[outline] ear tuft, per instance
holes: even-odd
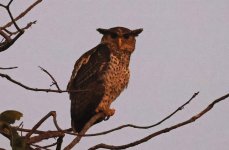
[[[132,35],[137,36],[143,31],[143,28],[139,28],[141,29],[132,30],[131,33]]]
[[[98,28],[97,30],[99,33],[104,35],[104,34],[108,33],[108,30],[106,29]]]

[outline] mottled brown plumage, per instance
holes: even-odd
[[[97,29],[103,36],[100,44],[94,48],[90,50],[84,54],[76,61],[74,69],[70,80],[67,89],[70,90],[86,90],[85,92],[75,93],[70,93],[71,105],[71,112],[72,126],[75,132],[80,132],[83,127],[89,120],[92,116],[99,112],[102,112],[108,117],[112,116],[115,112],[115,110],[110,108],[111,103],[118,97],[123,90],[127,87],[130,75],[129,70],[129,65],[130,57],[135,48],[135,37],[142,32],[142,29],[132,30],[122,27],[117,27],[109,29]],[[102,121],[103,120],[98,120],[97,123]]]

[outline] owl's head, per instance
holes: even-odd
[[[124,51],[132,53],[133,52],[135,48],[136,38],[143,30],[143,29],[130,30],[130,29],[122,27],[115,27],[113,28],[107,29],[103,29],[101,28],[97,29],[98,32],[102,34],[103,34],[103,36],[101,40],[102,43],[106,43],[112,46],[114,48],[111,48],[120,51]]]

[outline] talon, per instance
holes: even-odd
[[[109,120],[110,116],[106,116],[104,119],[104,121],[105,121]]]
[[[102,112],[106,115],[106,118],[103,120],[108,120],[110,116],[113,116],[115,112],[115,109],[111,109],[107,107],[104,105],[100,105],[96,108],[95,112],[97,113]]]
[[[105,114],[105,115],[109,117],[114,115],[115,111],[115,109],[111,109],[109,108],[103,111]]]

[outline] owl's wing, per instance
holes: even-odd
[[[107,68],[108,63],[110,60],[110,51],[106,44],[99,44],[99,45],[85,53],[77,60],[74,66],[74,70],[72,72],[71,78],[68,84],[67,89],[68,90],[82,90],[84,89],[84,85],[86,84],[93,79],[95,80],[99,80],[102,73],[103,74]]]
[[[76,62],[70,81],[69,81],[67,89],[70,90],[84,90],[81,92],[70,92],[71,106],[71,110],[72,126],[75,131],[80,132],[80,131],[83,127],[95,113],[95,110],[104,96],[105,87],[104,86],[102,77],[108,67],[108,64],[110,60],[110,51],[108,47],[104,44],[101,44],[96,47],[82,55],[78,61]]]

